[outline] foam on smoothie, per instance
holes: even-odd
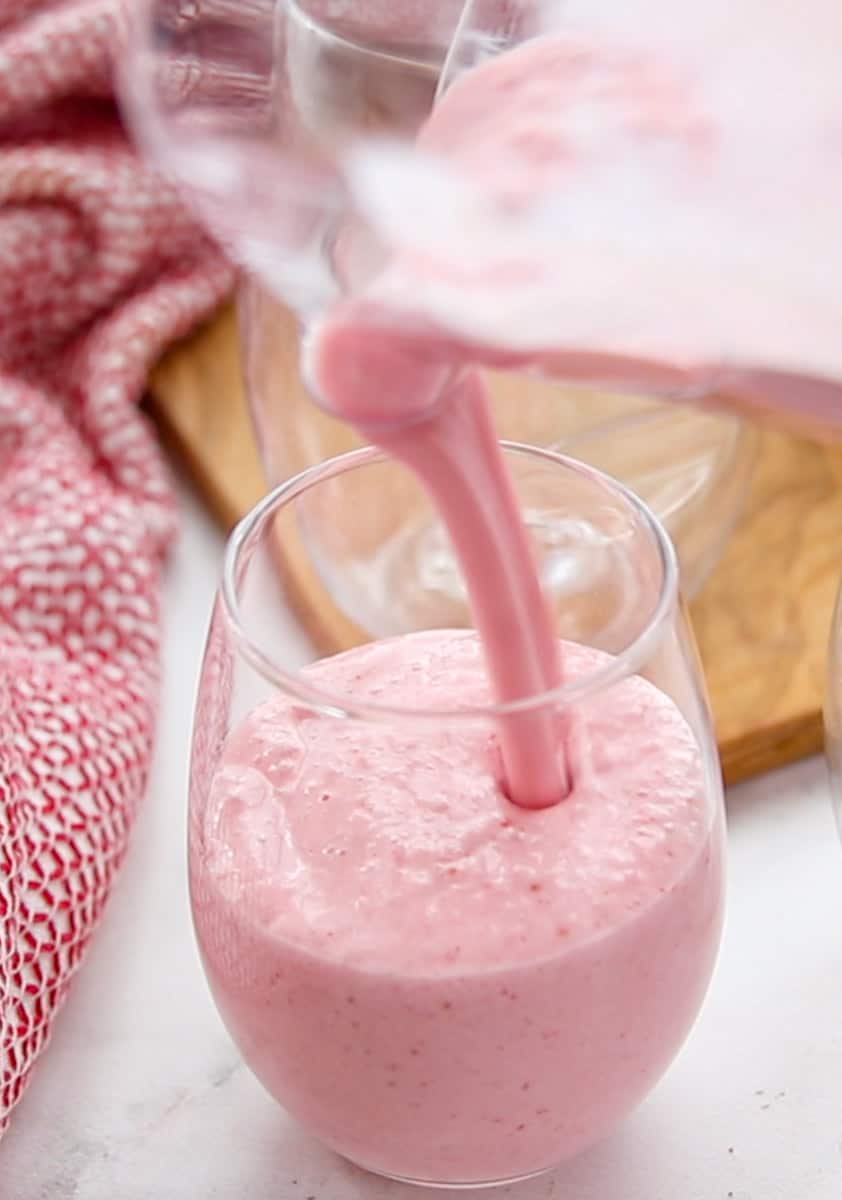
[[[565,803],[533,814],[511,805],[499,788],[490,728],[404,729],[322,720],[279,696],[255,710],[232,738],[215,779],[207,819],[207,862],[222,891],[247,904],[274,935],[357,967],[404,973],[449,973],[547,957],[620,924],[675,885],[708,832],[701,762],[694,736],[672,703],[648,682],[632,676],[600,697],[598,711],[584,712],[571,747],[576,759],[575,784]],[[481,645],[472,633],[421,633],[356,649],[306,669],[308,682],[355,698],[438,709],[489,702]],[[564,652],[573,678],[594,669],[604,656],[570,644]]]

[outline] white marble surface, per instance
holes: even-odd
[[[103,926],[56,1029],[55,1037],[0,1149],[0,1200],[398,1200],[419,1200],[423,1193],[372,1180],[337,1160],[292,1126],[244,1070],[212,1007],[194,947],[187,908],[184,839],[188,734],[198,662],[219,561],[220,539],[186,496],[185,533],[168,582],[167,679],[156,766],[130,857]],[[842,855],[833,830],[822,763],[811,762],[735,790],[730,797],[731,884],[728,926],[720,965],[706,1009],[691,1041],[658,1091],[614,1139],[556,1174],[506,1191],[513,1200],[838,1200],[842,1193]]]

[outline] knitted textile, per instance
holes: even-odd
[[[135,158],[124,137],[109,92],[121,27],[120,0],[0,0],[0,1134],[24,1088],[108,896],[145,783],[157,707],[159,576],[175,520],[167,478],[152,434],[135,408],[151,365],[166,345],[216,306],[231,284],[230,268],[183,211],[174,192]]]

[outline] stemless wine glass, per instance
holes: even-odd
[[[825,705],[825,748],[829,769],[834,812],[839,833],[842,839],[842,586],[840,586],[833,618],[830,640]]]
[[[719,767],[700,669],[679,597],[675,554],[659,523],[630,491],[590,468],[548,452],[508,444],[505,451],[534,539],[542,577],[552,602],[565,648],[565,682],[556,691],[498,707],[489,702],[479,646],[471,628],[396,620],[390,639],[373,642],[336,607],[330,580],[348,575],[343,556],[359,544],[361,525],[372,547],[395,536],[393,526],[429,503],[410,475],[372,449],[358,450],[311,469],[276,489],[241,523],[231,539],[207,643],[195,720],[190,789],[189,854],[192,908],[204,965],[220,1013],[249,1067],[292,1117],[342,1155],[367,1169],[407,1181],[453,1185],[493,1184],[545,1171],[604,1135],[655,1085],[694,1023],[709,981],[720,936],[723,895],[723,805]],[[558,715],[574,788],[558,806],[538,812],[512,806],[498,786],[495,746],[498,722],[542,709]],[[314,519],[332,532],[318,543],[324,560],[316,572],[302,535]],[[404,496],[403,505],[382,504],[382,496]]]

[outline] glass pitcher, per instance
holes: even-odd
[[[842,88],[837,67],[842,46],[842,14],[831,0],[796,6],[717,0],[690,8],[663,0],[466,0],[439,79],[436,102],[416,141],[359,137],[341,153],[343,173],[360,216],[345,225],[337,241],[337,260],[352,271],[369,270],[365,320],[373,331],[389,328],[411,347],[448,347],[452,363],[517,366],[569,381],[599,382],[763,414],[807,432],[842,432],[838,210],[842,186]],[[371,248],[372,243],[389,250],[387,267]]]
[[[127,111],[142,141],[175,177],[250,273],[241,295],[242,333],[249,397],[270,484],[359,443],[353,432],[314,407],[299,374],[299,344],[302,333],[334,299],[369,275],[381,252],[378,237],[361,216],[341,163],[347,149],[380,134],[410,142],[429,115],[438,91],[467,65],[466,49],[499,49],[506,43],[498,28],[483,40],[471,23],[503,21],[509,41],[530,31],[522,18],[534,5],[465,6],[461,3],[336,5],[320,0],[296,3],[273,0],[145,0],[136,14],[122,80]],[[745,495],[754,449],[754,432],[733,417],[664,405],[651,386],[598,388],[598,379],[570,384],[522,368],[487,372],[500,433],[509,440],[560,449],[626,480],[652,506],[677,542],[686,592],[695,593],[719,555]],[[375,590],[412,575],[399,569],[401,555],[426,557],[445,604],[463,606],[458,574],[438,531],[430,527],[383,562],[369,564]]]
[[[842,189],[842,16],[835,0],[773,6],[717,0],[687,9],[665,0],[444,0],[364,0],[142,0],[135,12],[123,79],[126,110],[143,144],[172,172],[240,260],[306,324],[344,292],[376,284],[402,325],[432,323],[475,361],[546,372],[558,380],[607,384],[705,403],[714,392],[724,404],[764,410],[803,425],[841,426],[842,291],[837,285],[842,248],[836,218]],[[405,263],[410,254],[414,273],[382,272],[385,261]]]

